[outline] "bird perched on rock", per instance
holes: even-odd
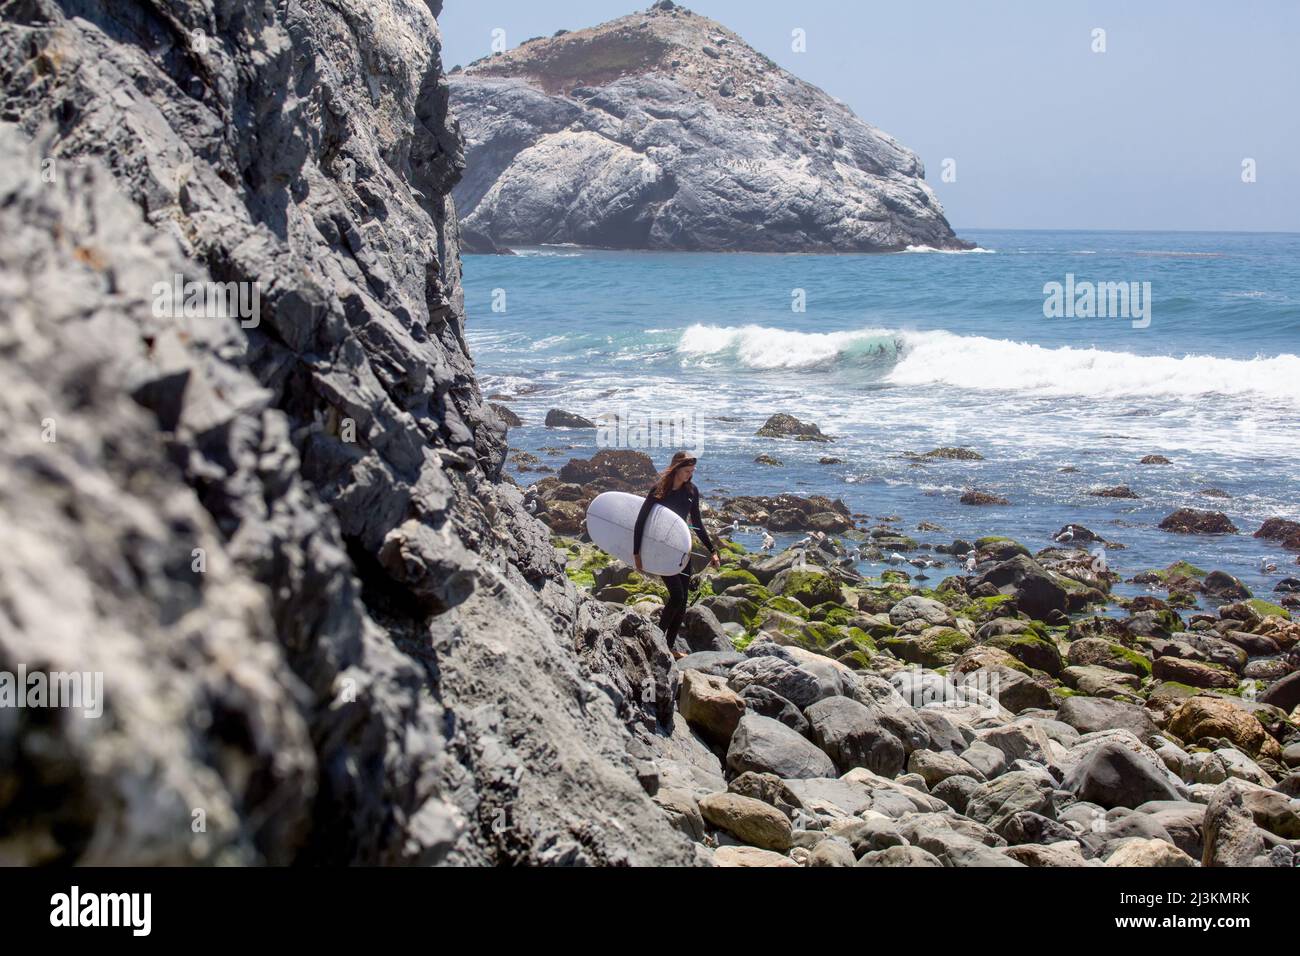
[[[1073,525],[1068,525],[1065,529],[1058,533],[1053,539],[1059,543],[1069,542],[1073,540],[1075,535]]]

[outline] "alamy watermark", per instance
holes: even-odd
[[[8,671],[0,671],[0,708],[26,709],[47,708],[81,709],[87,718],[100,718],[103,712],[103,672],[51,671],[28,671],[25,665],[19,665],[16,673]]]
[[[160,318],[238,318],[243,328],[256,328],[260,323],[260,282],[242,282],[188,281],[179,273],[175,273],[170,282],[157,282],[151,287],[153,316]]]
[[[1128,318],[1135,329],[1146,329],[1152,322],[1152,295],[1150,281],[1107,282],[1077,281],[1073,273],[1066,273],[1065,282],[1050,281],[1043,285],[1043,315],[1047,318]]]
[[[596,416],[597,431],[596,442],[598,448],[632,449],[641,450],[654,448],[687,450],[698,456],[704,451],[704,430],[698,415],[692,411],[672,412],[664,414],[625,408],[614,412],[606,412]]]

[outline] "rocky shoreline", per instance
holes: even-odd
[[[1290,620],[1296,592],[1279,586],[1278,603],[1257,598],[1236,578],[1181,562],[1130,579],[1152,591],[1130,599],[1111,596],[1119,576],[1100,565],[1088,547],[1102,539],[1080,524],[1060,529],[1056,545],[1032,554],[1016,541],[994,535],[930,547],[901,532],[896,515],[870,526],[836,500],[785,494],[709,501],[705,520],[725,548],[722,568],[700,570],[667,680],[672,706],[645,711],[644,734],[669,739],[676,754],[659,757],[654,799],[709,863],[728,866],[1295,866],[1300,844],[1300,625]],[[605,603],[637,617],[652,631],[665,594],[662,584],[612,560],[582,539],[581,520],[587,501],[606,489],[643,493],[655,470],[640,452],[604,450],[588,461],[577,459],[525,489],[530,509],[550,526],[570,578]],[[810,532],[803,541],[775,554],[748,553],[727,535],[743,525]],[[1222,527],[1213,513],[1178,513],[1170,523],[1177,531],[1213,533]],[[1275,518],[1257,533],[1297,549],[1296,523]],[[961,570],[928,588],[925,570],[946,563]],[[881,566],[879,573],[860,573],[861,562]]]

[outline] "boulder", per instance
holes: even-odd
[[[805,711],[813,741],[833,760],[841,774],[855,767],[864,767],[883,776],[894,777],[901,771],[905,760],[904,747],[898,738],[881,724],[874,712],[863,704],[845,697],[828,697],[808,707]]]
[[[1106,807],[1135,807],[1152,800],[1179,800],[1180,795],[1170,782],[1158,773],[1150,761],[1140,759],[1129,749],[1116,742],[1107,742],[1094,749],[1065,776],[1062,786],[1080,799]]]
[[[562,410],[552,408],[546,414],[544,423],[547,428],[596,428],[596,423],[580,415]]]
[[[686,650],[690,653],[705,652],[731,652],[734,648],[731,640],[727,635],[715,613],[709,607],[694,605],[686,609],[678,635],[678,642],[687,645],[681,650]]]
[[[1052,819],[1055,815],[1053,796],[1054,788],[1050,779],[1025,771],[1011,771],[983,785],[970,796],[965,812],[966,816],[1000,833],[1002,829],[1018,812],[1027,811]]]
[[[799,867],[795,861],[779,853],[751,846],[720,846],[713,852],[713,863],[719,867]]]
[[[789,819],[780,811],[768,803],[735,793],[726,792],[710,794],[699,800],[700,813],[707,822],[731,834],[746,844],[782,853],[790,849],[792,828]]]
[[[1010,559],[1002,562],[982,574],[976,581],[976,585],[989,584],[1000,593],[1013,595],[1020,609],[1034,618],[1044,618],[1053,611],[1066,612],[1068,608],[1068,598],[1065,590],[1039,563],[1024,555],[1016,555]]]
[[[818,570],[795,568],[791,567],[781,571],[773,578],[768,586],[773,593],[798,601],[806,607],[811,608],[826,602],[844,603],[839,580],[832,575]]]
[[[917,846],[908,845],[904,846],[895,846],[864,854],[855,865],[863,867],[944,867],[944,863],[931,853]]]
[[[850,867],[855,866],[857,861],[852,848],[846,841],[836,838],[830,838],[819,841],[808,856],[807,867]]]
[[[1057,718],[1084,734],[1117,727],[1129,730],[1141,741],[1148,741],[1157,731],[1157,727],[1145,708],[1132,704],[1110,699],[1075,696],[1068,698],[1058,707]]]
[[[818,700],[836,693],[836,688],[828,686],[813,673],[782,657],[763,655],[748,658],[733,668],[729,680],[729,686],[739,693],[752,684],[765,687],[801,708],[805,708]]]
[[[788,700],[769,688],[756,684],[750,684],[741,691],[741,696],[748,711],[777,720],[801,735],[806,736],[808,732],[808,723],[801,710]]]
[[[787,414],[779,413],[770,416],[755,434],[760,437],[789,438],[800,441],[827,442],[834,440],[824,435],[816,424],[803,422]]]
[[[1157,680],[1171,681],[1199,688],[1208,688],[1231,689],[1238,686],[1238,677],[1231,672],[1207,663],[1168,656],[1161,656],[1154,661],[1152,673]]]
[[[1259,697],[1260,702],[1277,707],[1286,712],[1290,712],[1300,705],[1300,671],[1296,671],[1270,685]]]
[[[913,594],[893,606],[889,613],[890,622],[896,626],[900,626],[914,620],[921,620],[930,625],[939,625],[952,626],[954,622],[953,613],[947,606],[938,601]]]
[[[934,788],[952,776],[965,776],[981,783],[985,781],[984,775],[972,765],[953,753],[922,749],[912,750],[907,762],[907,771],[921,775],[934,795]]]
[[[682,674],[681,684],[678,692],[678,708],[683,717],[707,739],[724,748],[728,743],[746,709],[745,703],[741,696],[728,687],[726,678],[686,669]]]
[[[1105,859],[1105,866],[1110,868],[1133,867],[1195,867],[1199,861],[1165,840],[1157,839],[1131,838],[1121,842]]]
[[[1205,809],[1202,865],[1206,867],[1224,867],[1253,866],[1267,851],[1267,845],[1262,831],[1256,824],[1250,811],[1245,805],[1243,797],[1244,785],[1234,781],[1226,781],[1215,790]]]
[[[1182,508],[1165,517],[1158,526],[1161,530],[1184,534],[1238,534],[1238,529],[1224,513],[1187,508]]]
[[[835,765],[831,758],[807,740],[778,721],[754,714],[746,714],[739,722],[727,751],[727,765],[735,773],[742,773],[749,770],[773,773],[786,780],[816,777],[832,777],[836,775]]]
[[[1269,738],[1263,727],[1252,714],[1233,703],[1218,697],[1196,696],[1185,700],[1170,717],[1167,730],[1189,744],[1194,744],[1204,738],[1226,738],[1247,754],[1258,755],[1267,746]]]

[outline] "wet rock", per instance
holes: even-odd
[[[549,409],[546,414],[544,423],[547,428],[596,428],[596,423],[578,414],[558,409]]]
[[[801,421],[782,412],[769,417],[756,433],[757,437],[787,438],[799,441],[828,442],[834,440],[823,434],[817,424]]]
[[[1210,535],[1238,533],[1238,529],[1227,516],[1220,512],[1214,512],[1186,508],[1178,510],[1164,518],[1158,526],[1161,530],[1184,534],[1205,534]]]
[[[1044,618],[1053,611],[1065,612],[1069,608],[1066,590],[1040,565],[1031,558],[1018,554],[1013,557],[996,565],[985,572],[977,580],[977,585],[990,584],[1000,593],[1014,596],[1019,607],[1026,613],[1036,618]]]
[[[1004,497],[993,493],[972,489],[963,493],[959,499],[961,504],[975,506],[1009,505],[1010,501]]]
[[[1137,499],[1141,497],[1136,493],[1127,485],[1112,486],[1114,487],[1096,489],[1088,492],[1090,496],[1124,499]]]

